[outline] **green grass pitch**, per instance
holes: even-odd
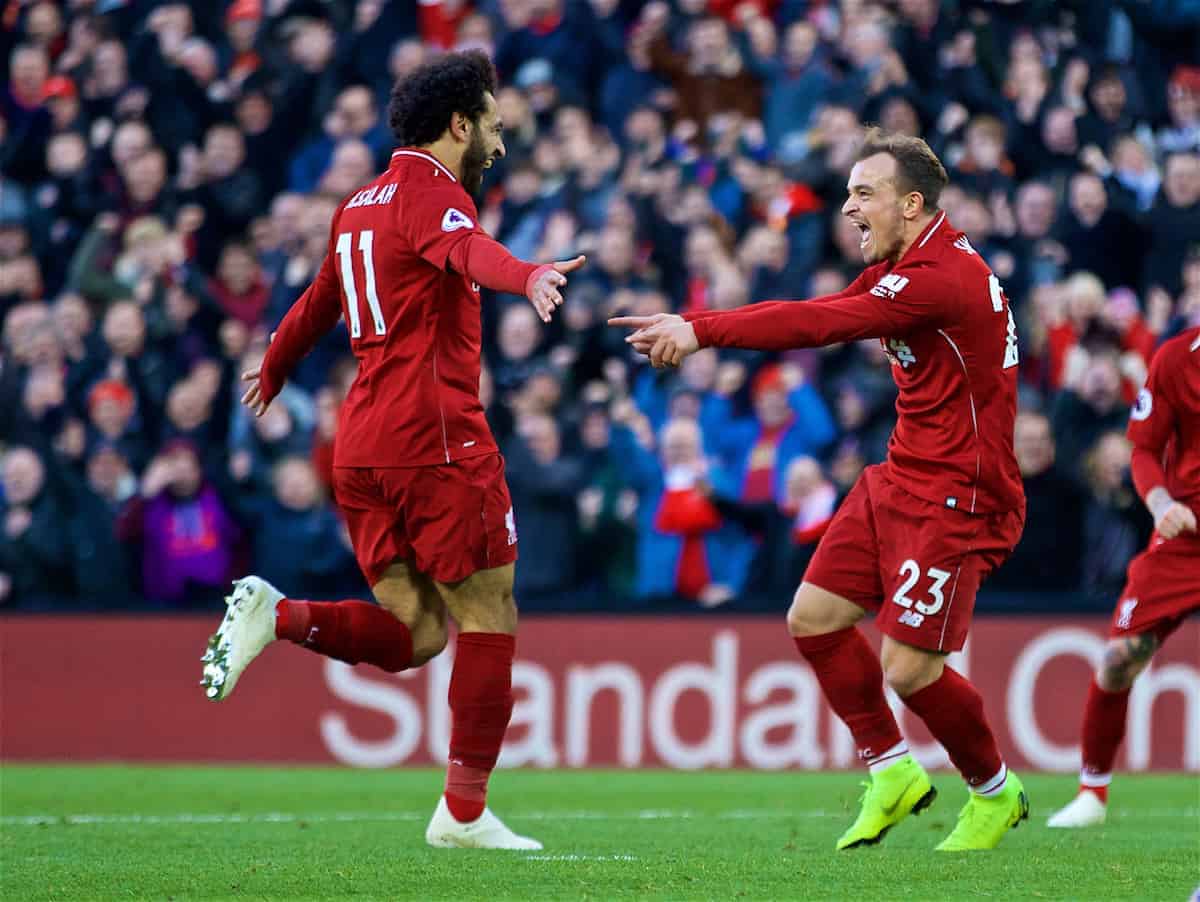
[[[835,854],[832,845],[855,811],[861,774],[620,771],[501,771],[493,779],[491,804],[510,825],[545,842],[542,854],[427,849],[422,834],[440,788],[441,774],[430,770],[355,771],[342,769],[155,767],[48,767],[11,765],[0,771],[0,895],[11,900],[74,899],[627,899],[1095,899],[1187,900],[1200,881],[1200,782],[1193,776],[1118,777],[1108,826],[1090,831],[1051,831],[1044,826],[1047,813],[1073,795],[1073,777],[1025,775],[1033,816],[992,852],[962,856],[934,855],[931,848],[950,830],[966,792],[952,773],[934,775],[941,794],[931,810],[898,826],[879,847]]]

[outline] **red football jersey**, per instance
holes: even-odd
[[[776,350],[815,346],[878,337],[889,356],[899,393],[896,405],[898,421],[890,441],[887,465],[888,477],[912,495],[955,509],[986,514],[1024,509],[1023,487],[1013,448],[1018,356],[1015,322],[998,279],[962,234],[939,212],[897,264],[885,262],[868,267],[844,292],[806,302],[787,301],[759,304],[715,315],[692,317],[700,345]]]
[[[334,215],[327,255],[315,281],[283,319],[263,361],[261,383],[264,398],[273,398],[296,364],[344,314],[360,369],[341,410],[333,463],[346,467],[394,467],[442,464],[498,450],[478,398],[482,336],[479,289],[468,277],[448,268],[448,259],[457,244],[480,230],[475,204],[453,174],[430,154],[406,147],[394,152],[388,170],[345,200]]]
[[[1153,357],[1146,386],[1140,392],[1132,413],[1127,433],[1137,452],[1147,452],[1162,471],[1144,475],[1143,470],[1135,465],[1134,474],[1143,498],[1152,488],[1163,485],[1174,500],[1189,505],[1200,518],[1200,328],[1192,328],[1164,343]]]

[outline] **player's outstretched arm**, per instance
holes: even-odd
[[[818,346],[900,333],[916,327],[940,325],[945,319],[945,307],[941,291],[931,290],[925,294],[911,293],[902,301],[895,297],[887,301],[868,292],[830,301],[774,302],[725,311],[689,322],[678,316],[653,317],[618,317],[609,321],[611,325],[636,330],[626,339],[637,351],[648,355],[655,366],[674,366],[701,347],[730,347],[769,351]]]
[[[941,307],[936,303],[896,303],[897,298],[889,302],[868,292],[831,301],[789,302],[743,307],[694,322],[695,332],[700,347],[731,347],[769,351],[821,346],[894,334],[936,321],[940,317]]]
[[[1127,434],[1132,444],[1131,471],[1135,485],[1154,519],[1156,531],[1165,539],[1171,539],[1186,531],[1197,532],[1197,517],[1190,507],[1175,500],[1166,488],[1167,478],[1162,463],[1166,446],[1176,427],[1175,413],[1170,400],[1169,382],[1173,368],[1167,358],[1171,351],[1169,346],[1154,357],[1146,386],[1140,391],[1130,418]]]
[[[567,283],[566,274],[575,271],[584,265],[586,261],[585,256],[579,255],[573,259],[540,266],[531,276],[527,284],[526,295],[544,322],[549,322],[554,310],[562,304],[564,299],[561,291]]]
[[[290,309],[273,335],[260,368],[244,372],[241,379],[249,385],[241,400],[257,416],[262,416],[271,402],[277,395],[299,361],[310,352],[317,341],[335,326],[342,312],[339,291],[333,269],[333,254],[328,252],[314,281]]]
[[[571,260],[539,265],[523,261],[511,255],[503,245],[480,231],[468,234],[451,249],[448,260],[453,269],[466,275],[474,282],[495,291],[526,296],[544,322],[549,322],[555,309],[563,303],[562,289],[567,283],[567,275],[585,265],[586,259],[582,254]]]

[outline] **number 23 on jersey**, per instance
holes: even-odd
[[[1006,299],[999,281],[996,275],[993,273],[988,275],[989,291],[994,312],[1002,312],[1007,311],[1007,330],[1003,368],[1007,369],[1019,365],[1017,332],[1015,322],[1010,305],[1006,303]]]

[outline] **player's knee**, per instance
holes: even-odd
[[[489,598],[480,597],[473,599],[468,604],[461,604],[452,612],[463,632],[476,632],[516,634],[518,616],[515,599],[511,591],[503,591],[500,595]]]
[[[787,612],[787,624],[790,635],[797,637],[820,635],[828,630],[821,629],[817,618],[799,602],[799,598],[795,598]]]
[[[794,637],[818,636],[852,627],[861,617],[863,612],[851,603],[806,583],[798,587],[787,613],[787,624],[790,635]]]
[[[880,655],[886,683],[902,698],[907,697],[930,685],[940,677],[944,669],[945,660],[942,655],[886,641]]]
[[[447,625],[444,619],[429,617],[424,617],[411,629],[412,645],[413,649],[411,666],[416,667],[422,665],[438,655],[445,649],[448,639]]]

